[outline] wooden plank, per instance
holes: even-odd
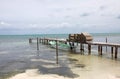
[[[99,42],[87,42],[87,44],[96,45],[109,46],[115,46],[120,47],[120,44],[111,43]]]

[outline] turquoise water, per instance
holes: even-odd
[[[49,71],[41,66],[43,65],[47,65],[52,64],[50,65],[55,65],[56,60],[55,59],[56,54],[55,53],[55,49],[50,47],[50,46],[40,44],[40,49],[38,52],[36,49],[36,41],[35,41],[31,44],[30,45],[28,39],[31,38],[43,37],[54,38],[64,38],[64,39],[68,38],[68,34],[41,34],[39,35],[0,35],[0,79],[5,79],[3,78],[9,77],[14,74],[23,72],[27,69],[37,68],[41,70],[42,72],[46,74],[49,73],[55,74],[56,72],[56,71],[51,70]],[[69,59],[69,55],[74,56],[76,55],[70,53],[72,52],[68,50],[59,50],[59,56],[64,58],[60,59],[59,58],[59,63],[61,66],[60,72],[57,72],[58,73],[57,74],[70,77],[74,78],[74,76],[76,77],[70,69],[67,62],[71,62],[68,64],[72,64],[70,63],[75,62],[73,60]],[[116,43],[120,44],[120,33],[103,33],[101,34],[97,33],[95,34],[91,33],[94,39],[94,41],[99,42],[105,42],[107,36],[108,42],[112,43]],[[55,63],[47,63],[42,61],[38,62],[31,61],[34,59],[37,59],[48,60],[46,61],[50,60],[54,62]],[[98,55],[97,51],[95,46],[91,47],[93,48],[92,53],[94,53],[95,56]],[[106,55],[105,56],[105,58],[103,55],[103,58],[110,59],[110,56]],[[120,55],[119,53],[118,56],[118,64],[119,62]],[[77,50],[76,52],[79,52],[79,46]],[[98,57],[94,57],[95,59]],[[118,52],[120,53],[120,51]],[[107,53],[103,53],[105,54]],[[109,47],[108,48],[109,50]],[[63,59],[65,60],[62,60]]]

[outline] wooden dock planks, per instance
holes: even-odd
[[[88,53],[90,56],[91,52],[91,46],[93,45],[97,45],[98,47],[98,54],[101,55],[102,55],[102,49],[103,51],[102,47],[104,46],[108,46],[111,47],[111,55],[113,58],[113,53],[114,55],[115,53],[114,58],[117,58],[118,53],[118,49],[120,46],[120,44],[111,43],[99,42],[92,42],[88,41],[90,42],[81,43],[80,48],[80,50],[84,50],[84,48],[82,44],[88,44]],[[65,39],[48,38],[38,38],[36,39],[40,41],[40,42],[44,44],[48,44],[49,41],[64,42],[66,42],[64,43],[70,42],[72,41],[70,41]],[[29,41],[29,43],[32,43],[32,40],[35,40],[35,38],[30,38]],[[57,53],[55,54],[58,54],[58,47],[56,47],[56,51]],[[78,42],[74,42],[75,43],[80,43]],[[38,48],[37,48],[38,50],[40,49]],[[73,44],[73,40],[72,42]],[[38,45],[38,41],[37,44]],[[36,46],[38,47],[40,46]],[[57,46],[57,43],[56,44]]]

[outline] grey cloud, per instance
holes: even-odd
[[[119,19],[120,19],[120,15],[116,18]]]
[[[96,27],[95,29],[100,32],[103,32],[105,27],[109,28],[110,25],[114,26],[119,27],[120,23],[118,19],[120,19],[120,14],[119,16],[120,11],[120,10],[119,4],[120,0],[115,1],[113,0],[106,0],[108,1],[100,0],[58,0],[0,0],[0,33],[5,33],[5,32],[9,34],[9,32],[10,32],[14,33],[18,31],[22,33],[26,33],[27,30],[27,33],[52,33],[54,28],[54,33],[57,32],[62,33],[64,29],[64,32],[74,32],[76,29],[78,33],[80,31],[85,31],[92,32],[93,30],[92,26],[89,25],[91,24],[95,24],[96,22]],[[112,30],[116,32],[116,28],[112,27],[111,28]],[[106,25],[103,28],[101,25],[100,24]],[[79,23],[83,24],[81,25],[75,25]],[[88,24],[88,26],[84,26],[84,24]],[[100,16],[98,15],[103,14]],[[48,28],[49,26],[49,29],[45,29]],[[118,16],[116,16],[117,14]],[[109,24],[110,23],[112,24]]]
[[[105,10],[106,8],[106,6],[100,6],[100,10]]]
[[[90,13],[84,13],[79,15],[82,17],[90,16]]]
[[[65,16],[66,19],[72,18],[72,16],[67,16],[69,15]]]

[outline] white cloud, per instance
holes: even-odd
[[[10,24],[2,21],[1,20],[0,25],[6,26],[10,26]]]
[[[61,30],[64,29],[68,29],[72,27],[75,28],[72,26],[75,26],[75,24],[64,22],[60,23],[58,23],[45,25],[44,29],[49,29],[47,28],[52,29],[57,29]]]
[[[22,32],[25,30],[31,31],[31,30],[35,31],[36,30],[42,31],[44,30],[46,32],[45,30],[49,30],[49,34],[53,29],[58,30],[62,30],[59,32],[62,32],[63,28],[69,32],[75,27],[79,27],[75,29],[78,30],[78,31],[82,29],[93,32],[93,30],[92,29],[94,25],[96,29],[103,29],[101,30],[97,30],[100,32],[105,32],[104,27],[111,28],[113,26],[117,27],[112,29],[113,30],[116,32],[116,28],[118,28],[120,29],[119,25],[120,25],[119,21],[120,19],[116,19],[116,17],[119,18],[118,16],[120,15],[120,4],[119,6],[120,0],[0,0],[0,28],[1,30],[6,29],[24,30]],[[87,29],[88,28],[90,29]],[[70,30],[67,30],[68,29]]]

